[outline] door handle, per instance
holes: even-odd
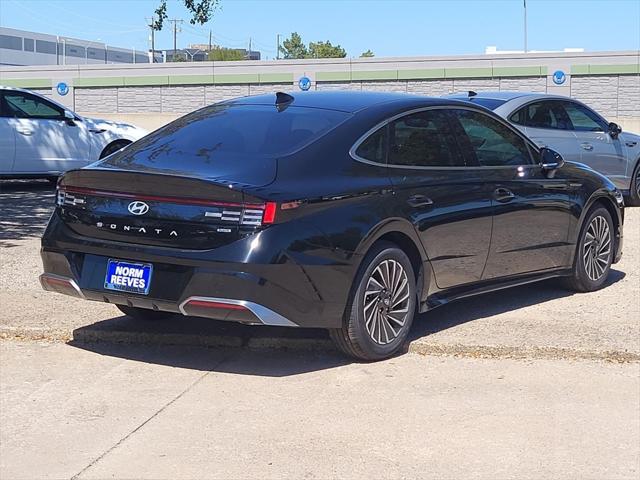
[[[636,141],[627,141],[626,144],[626,146],[630,147],[634,147],[638,144],[637,143]]]
[[[433,201],[429,198],[423,195],[418,194],[412,196],[407,199],[407,203],[412,207],[416,208],[421,207],[433,205]]]
[[[31,129],[23,128],[19,128],[17,129],[18,133],[19,133],[26,136],[29,136],[33,134],[33,132]]]
[[[509,189],[502,187],[500,187],[493,191],[495,192],[493,194],[495,200],[501,203],[506,203],[511,201],[515,198],[515,194]]]
[[[582,148],[585,150],[589,151],[593,150],[593,145],[589,143],[585,142],[580,144],[581,148]]]

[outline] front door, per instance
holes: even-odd
[[[572,123],[581,153],[581,161],[600,173],[606,176],[619,188],[626,189],[630,187],[627,176],[632,174],[627,169],[626,147],[619,137],[613,138],[608,132],[608,124],[590,109],[576,102],[566,101],[563,105]]]
[[[491,192],[493,209],[493,227],[489,254],[482,278],[486,280],[567,266],[571,263],[572,249],[568,236],[571,217],[572,197],[568,180],[562,177],[561,169],[552,179],[534,162],[527,141],[510,127],[483,113],[465,109],[455,109],[454,114],[463,133],[458,137],[466,157],[477,163],[480,170],[479,176],[484,179]]]

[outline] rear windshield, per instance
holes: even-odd
[[[182,164],[182,169],[197,170],[198,164],[204,165],[230,161],[281,156],[292,153],[317,139],[347,119],[351,114],[339,111],[291,106],[279,112],[274,105],[248,105],[216,104],[199,110],[183,117],[150,134],[119,153],[106,159],[105,164],[116,166],[164,168],[174,169]]]

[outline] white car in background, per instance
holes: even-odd
[[[0,86],[0,178],[26,178],[43,177],[54,179],[65,171],[83,167],[109,155],[144,136],[147,132],[131,125],[83,117],[71,111],[59,103],[27,90]]]

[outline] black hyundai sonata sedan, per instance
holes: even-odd
[[[539,148],[491,111],[463,102],[398,94],[320,92],[254,96],[211,105],[185,116],[95,164],[65,174],[58,183],[57,204],[41,243],[44,272],[40,281],[46,290],[116,305],[124,314],[148,320],[173,313],[253,324],[327,328],[340,350],[359,359],[372,360],[391,356],[403,345],[415,315],[461,297],[554,277],[563,277],[568,285],[579,292],[600,289],[622,250],[623,199],[612,183],[584,165],[567,163],[553,151]]]

